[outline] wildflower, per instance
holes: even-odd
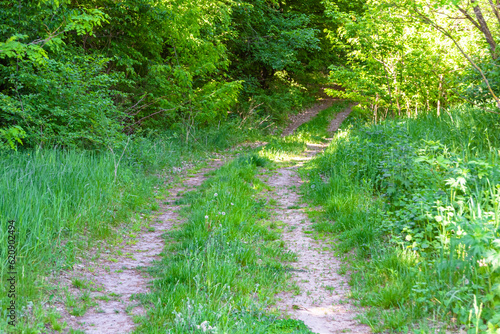
[[[223,217],[225,214],[225,212],[222,212]]]
[[[235,204],[231,202],[231,206],[233,206]]]
[[[311,188],[315,188],[315,187],[314,183],[312,186],[311,184]]]
[[[216,193],[215,192],[214,197],[217,197],[219,195]]]
[[[201,323],[202,324],[195,326],[198,328],[196,329],[201,329],[203,332],[215,330],[217,328],[215,327],[210,326],[208,321],[205,321]]]
[[[207,215],[206,214],[205,219],[208,219],[210,217]]]
[[[487,266],[486,259],[483,258],[483,259],[477,261],[480,267],[485,267]]]

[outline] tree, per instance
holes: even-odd
[[[342,86],[344,90],[329,90],[330,94],[361,102],[361,107],[372,111],[375,119],[392,114],[412,116],[424,109],[439,108],[455,99],[448,84],[455,81],[458,74],[457,69],[463,66],[463,61],[456,53],[448,52],[452,44],[433,32],[427,25],[411,17],[407,8],[390,6],[387,1],[367,1],[361,10],[358,6],[353,10],[347,5],[342,7],[336,2],[327,2],[327,14],[339,25],[337,30],[329,33],[336,50],[346,54],[347,60],[345,64],[331,67],[331,80]]]
[[[451,41],[480,77],[483,88],[489,93],[489,98],[493,100],[499,110],[500,108],[500,100],[497,96],[498,87],[490,83],[490,79],[495,80],[500,74],[494,68],[487,76],[480,63],[484,62],[484,49],[487,44],[492,63],[485,62],[484,66],[492,69],[498,57],[497,42],[494,38],[499,32],[500,24],[499,3],[492,0],[485,1],[473,0],[447,0],[426,2],[420,1],[406,1],[400,2],[388,1],[388,6],[406,9],[411,16],[429,25],[441,33]],[[474,41],[467,44],[464,40],[464,32],[470,35]],[[484,96],[473,96],[469,101],[473,103],[477,101],[484,100]]]

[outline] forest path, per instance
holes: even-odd
[[[60,279],[60,283],[67,287],[73,298],[78,299],[83,294],[87,293],[93,303],[81,317],[69,314],[67,310],[70,306],[67,301],[56,305],[59,312],[64,315],[64,320],[68,323],[67,332],[71,329],[83,331],[88,334],[117,333],[130,333],[136,326],[133,320],[135,315],[142,315],[145,311],[139,301],[132,299],[135,294],[149,293],[148,283],[152,278],[142,270],[152,265],[154,260],[159,260],[165,245],[163,234],[182,222],[177,211],[182,207],[174,203],[183,192],[195,190],[206,178],[205,174],[222,166],[226,162],[222,159],[213,159],[208,162],[208,166],[201,169],[190,175],[186,175],[183,182],[168,190],[169,196],[161,201],[159,210],[160,214],[154,221],[131,237],[124,237],[124,241],[118,246],[121,256],[102,254],[98,260],[90,261],[76,266],[74,270],[63,275]],[[81,291],[81,287],[75,286],[75,279],[90,288],[90,293]]]
[[[60,286],[68,289],[68,293],[73,302],[63,301],[56,302],[56,307],[68,325],[63,332],[69,333],[69,329],[79,330],[88,334],[99,333],[129,333],[135,329],[134,315],[143,315],[145,311],[138,300],[134,300],[134,295],[148,293],[151,277],[144,272],[144,268],[151,266],[155,260],[159,260],[165,245],[163,234],[183,222],[177,213],[182,206],[174,204],[182,193],[194,190],[203,183],[208,172],[218,169],[233,154],[229,153],[225,159],[211,159],[207,166],[188,175],[184,175],[184,180],[167,191],[169,195],[161,201],[156,219],[147,226],[123,237],[121,244],[103,253],[95,260],[85,260],[71,271],[59,277]],[[287,222],[290,229],[282,235],[290,250],[298,255],[298,262],[290,264],[296,269],[294,279],[301,291],[300,295],[280,294],[281,301],[278,306],[283,312],[287,312],[294,318],[302,320],[316,333],[335,333],[339,332],[370,333],[368,327],[359,325],[353,320],[357,311],[345,301],[348,290],[347,283],[348,277],[337,274],[341,267],[341,260],[337,258],[329,251],[323,251],[326,245],[314,240],[307,234],[312,224],[303,208],[297,208],[300,203],[300,196],[295,187],[302,183],[297,171],[306,162],[325,149],[328,144],[308,144],[306,152],[296,159],[293,166],[280,168],[273,173],[266,182],[276,190],[272,196],[280,203],[275,213],[275,219]],[[287,128],[290,134],[302,124],[308,121],[320,111],[332,105],[331,101],[324,101],[304,113]],[[328,129],[334,133],[350,112],[350,107],[337,115],[330,125]]]
[[[306,212],[307,206],[301,203],[301,199],[297,187],[303,182],[298,174],[298,169],[306,162],[325,149],[327,144],[316,145],[308,144],[308,150],[300,157],[296,159],[294,165],[290,167],[285,167],[275,170],[265,182],[274,189],[272,197],[279,203],[275,215],[274,220],[286,222],[288,226],[283,235],[288,248],[298,256],[297,261],[289,264],[293,267],[293,279],[300,289],[299,294],[285,293],[278,296],[280,300],[277,306],[282,312],[287,313],[293,318],[301,320],[315,333],[371,333],[369,326],[359,324],[354,319],[358,312],[347,300],[349,278],[342,265],[342,260],[335,256],[331,250],[331,246],[321,241],[312,239],[312,224]],[[351,112],[351,107],[348,107],[333,120],[329,127],[329,131],[333,132],[337,130],[342,122]]]

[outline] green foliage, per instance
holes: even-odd
[[[45,59],[38,66],[28,61],[19,62],[17,66],[19,70],[10,74],[11,89],[17,94],[13,96],[0,93],[1,104],[0,109],[1,113],[0,122],[8,126],[15,124],[26,132],[25,142],[30,146],[57,145],[68,147],[81,147],[92,148],[113,145],[122,138],[120,125],[127,117],[114,105],[112,85],[118,82],[116,78],[102,72],[108,60],[86,56],[73,56],[71,60],[63,58],[59,60]],[[10,71],[4,67],[5,72]]]
[[[354,295],[361,299],[361,304],[393,310],[368,313],[364,320],[377,330],[407,330],[411,324],[431,314],[437,315],[451,326],[462,324],[480,332],[499,329],[498,315],[500,305],[498,260],[499,220],[499,156],[494,144],[500,142],[500,134],[495,125],[498,121],[494,115],[482,114],[470,107],[455,108],[440,119],[430,113],[403,122],[387,121],[378,126],[360,124],[355,121],[338,134],[325,154],[317,159],[310,171],[310,187],[304,188],[312,200],[325,207],[327,221],[317,224],[316,229],[323,233],[335,233],[340,239],[340,249],[347,251],[354,247],[362,258],[370,258],[369,262],[362,260],[356,264],[358,272],[354,277],[355,284]]]
[[[3,108],[0,123],[0,128],[8,129],[12,126],[21,126],[27,133],[26,142],[31,146],[43,144],[95,148],[112,145],[119,140],[120,132],[131,132],[140,127],[164,128],[176,123],[185,128],[216,123],[224,119],[231,107],[236,103],[241,86],[240,81],[226,81],[224,72],[228,65],[226,49],[223,43],[230,21],[230,4],[221,2],[214,6],[212,2],[171,1],[160,3],[144,0],[106,1],[83,1],[77,5],[70,2],[15,4],[5,1],[1,3],[0,41],[7,41],[0,44],[0,72],[6,80],[0,87]]]
[[[236,102],[242,84],[237,81],[227,81],[225,71],[228,65],[226,46],[222,43],[227,37],[230,21],[231,4],[222,2],[201,1],[195,2],[181,0],[158,3],[147,0],[127,0],[123,4],[105,0],[111,19],[109,24],[100,33],[110,38],[97,37],[89,40],[89,47],[117,56],[112,68],[126,73],[128,78],[134,80],[135,86],[122,88],[134,94],[123,103],[129,106],[128,112],[136,118],[135,124],[143,127],[162,128],[176,123],[185,127],[195,124],[213,124],[224,119],[230,109]],[[136,46],[129,49],[129,43]]]
[[[282,122],[292,110],[299,110],[312,101],[308,97],[309,93],[303,83],[298,81],[307,63],[306,55],[311,52],[319,51],[319,40],[317,36],[319,31],[312,26],[309,14],[293,11],[288,6],[261,0],[242,1],[233,8],[231,28],[235,35],[227,42],[231,64],[230,73],[232,77],[243,81],[243,90],[240,102],[243,109],[247,109],[259,104],[259,111],[266,115],[270,115],[274,121]]]
[[[316,34],[316,30],[308,27],[309,19],[306,14],[283,13],[278,6],[274,6],[263,0],[251,0],[243,3],[233,9],[233,28],[237,33],[237,39],[231,41],[236,45],[232,46],[233,57],[239,57],[242,61],[236,62],[241,71],[256,70],[263,69],[269,73],[286,69],[296,69],[300,63],[298,59],[298,50],[303,49],[318,49]]]
[[[0,1],[0,73],[5,80],[0,84],[1,104],[0,128],[6,130],[19,125],[26,133],[26,146],[47,145],[101,149],[120,141],[120,133],[128,134],[146,129],[162,130],[169,128],[185,133],[184,140],[188,142],[193,129],[225,122],[229,112],[238,105],[238,115],[246,120],[253,112],[258,117],[268,117],[267,122],[284,122],[288,114],[303,108],[313,101],[320,82],[324,83],[324,69],[330,54],[320,50],[328,47],[322,28],[331,24],[322,17],[323,5],[313,2],[272,2],[260,0],[214,2],[206,0],[202,1],[172,0],[160,2],[149,0],[86,0],[76,3],[69,1],[30,1],[16,3]]]
[[[361,102],[360,107],[371,111],[375,120],[384,118],[388,115],[413,116],[424,110],[436,110],[454,104],[463,91],[463,85],[459,83],[461,73],[460,68],[467,68],[467,61],[455,46],[452,40],[439,32],[418,14],[414,6],[427,7],[423,2],[405,1],[396,3],[389,0],[373,0],[362,4],[356,2],[351,4],[326,1],[327,13],[338,25],[337,31],[330,31],[329,35],[335,50],[346,55],[346,63],[331,65],[330,80],[344,88],[344,90],[329,90],[330,95]],[[463,32],[455,34],[454,39],[465,48],[470,55],[477,44],[477,35]],[[439,24],[446,28],[454,26],[455,20],[432,12],[432,17]]]
[[[478,72],[472,69],[464,73],[463,77],[460,78],[460,82],[464,89],[464,95],[469,101],[473,101],[478,104],[487,106],[492,104],[492,98],[487,86]],[[498,63],[499,62],[498,58],[493,60],[488,57],[484,57],[477,61],[478,64],[488,77],[490,85],[494,92],[500,92],[500,73]]]
[[[0,151],[8,148],[15,150],[17,149],[17,144],[23,144],[22,140],[26,134],[24,130],[19,126],[13,126],[6,129],[0,129],[0,140],[2,140],[0,143]]]

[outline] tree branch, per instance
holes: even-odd
[[[469,15],[469,13],[458,5],[456,5],[457,8],[466,18],[467,19],[479,30],[484,33],[479,23],[474,20],[474,18]]]
[[[442,27],[435,23],[428,17],[423,14],[415,7],[414,8],[415,12],[426,22],[431,25],[440,32],[451,40],[462,54],[468,61],[480,74],[489,91],[491,96],[492,96],[496,103],[498,108],[500,109],[500,100],[493,91],[489,83],[489,82],[484,73],[479,67],[472,59],[462,48],[451,34]]]
[[[130,128],[135,125],[139,123],[145,119],[146,119],[162,112],[167,111],[171,111],[175,110],[180,107],[173,107],[175,108],[167,109],[161,109],[158,111],[151,114],[147,116],[143,117],[137,121],[126,127],[125,128],[125,129]]]

